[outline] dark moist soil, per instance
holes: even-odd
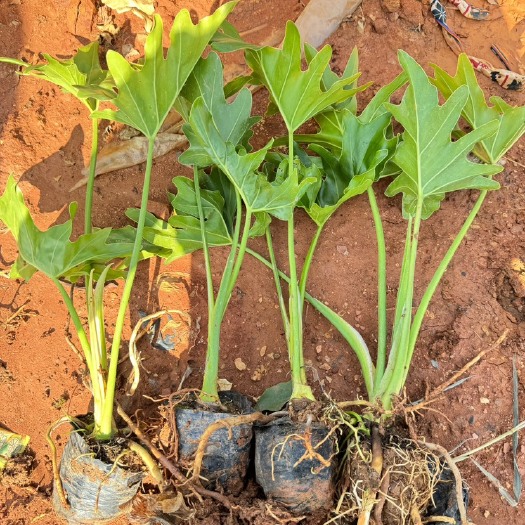
[[[525,221],[524,140],[508,154],[504,172],[498,176],[503,189],[488,196],[476,222],[456,255],[427,313],[407,386],[407,399],[416,400],[445,380],[509,329],[507,340],[469,372],[469,380],[439,400],[416,420],[417,435],[459,452],[479,445],[512,427],[512,358],[516,357],[522,395],[525,346],[525,277]],[[30,434],[35,467],[30,474],[30,489],[0,486],[0,521],[8,525],[58,525],[50,505],[51,467],[45,436],[49,424],[65,414],[87,413],[90,399],[83,382],[83,366],[66,342],[67,311],[52,283],[37,274],[28,284],[0,279],[0,397],[3,408],[0,423],[14,432]],[[51,85],[34,79],[17,77],[12,67],[0,64],[0,191],[11,172],[17,179],[40,229],[65,220],[70,199],[80,201],[75,233],[82,229],[84,188],[69,193],[88,161],[90,122],[83,107]],[[125,362],[118,395],[129,414],[138,409],[142,420],[156,417],[150,401],[177,390],[185,372],[192,371],[184,387],[198,387],[202,376],[206,335],[206,296],[204,264],[200,253],[167,265],[152,261],[142,264],[131,303],[126,337],[139,318],[139,311],[150,313],[166,306],[190,312],[191,330],[181,328],[181,339],[173,352],[158,350],[142,340],[142,384],[133,399],[122,393],[129,368]],[[326,41],[334,47],[333,67],[341,72],[354,45],[359,48],[362,82],[375,82],[361,98],[361,105],[399,72],[396,49],[404,49],[426,66],[432,61],[453,73],[456,59],[429,13],[427,0],[402,0],[388,13],[377,0],[368,0]],[[223,326],[221,378],[229,380],[237,391],[256,397],[275,382],[288,380],[287,355],[271,273],[247,258]],[[376,335],[376,258],[373,225],[366,197],[354,199],[333,218],[323,235],[313,265],[309,290],[360,329],[373,348]],[[0,12],[0,55],[36,62],[40,51],[67,58],[80,46],[98,37],[96,9],[92,0],[2,0]],[[305,352],[316,394],[325,389],[337,400],[348,400],[364,394],[356,359],[334,330],[308,306],[305,317]],[[520,0],[500,0],[501,7],[479,0],[493,15],[490,22],[478,23],[463,18],[448,5],[450,26],[460,34],[469,53],[495,62],[488,48],[494,42],[510,56],[524,58],[525,8]],[[476,198],[476,192],[461,192],[444,200],[441,211],[424,223],[415,298],[419,297]],[[95,227],[125,225],[124,209],[139,206],[143,166],[136,166],[97,178],[94,201]],[[256,43],[283,29],[287,19],[296,19],[307,3],[294,0],[242,0],[230,20],[242,31],[258,28],[247,37]],[[471,489],[470,517],[477,525],[522,524],[523,503],[512,509],[474,466],[465,461],[460,468]],[[405,225],[400,213],[400,199],[379,199],[385,222],[389,269],[389,313],[393,312]],[[176,152],[155,160],[150,209],[160,215],[168,212],[166,193],[174,176],[189,172],[177,164]],[[511,489],[512,457],[510,441],[505,441],[476,456]],[[144,33],[142,21],[130,15],[117,15],[116,50],[142,49]],[[525,104],[525,93],[507,92],[484,77],[477,77],[487,96],[500,96],[510,104]],[[112,334],[121,287],[108,285],[106,299],[108,327]],[[16,259],[16,248],[9,234],[1,236],[0,267],[5,269]],[[297,251],[304,256],[313,228],[303,216],[297,220]],[[283,131],[277,116],[257,125],[258,144]],[[186,2],[159,0],[157,10],[168,26]],[[264,501],[255,501],[254,523],[276,523]],[[209,13],[219,2],[195,0],[190,8],[195,19]],[[285,229],[276,224],[275,242],[279,261],[285,261]],[[200,523],[215,523],[228,517],[223,510],[207,505],[211,518],[195,519]],[[268,98],[261,91],[254,95],[256,112],[263,112]],[[525,474],[525,445],[519,445],[518,466]],[[217,269],[225,261],[225,254],[217,250],[212,259]],[[60,449],[68,437],[64,427],[56,435]],[[156,285],[160,276],[168,278],[172,291]],[[324,517],[311,517],[310,523],[324,523]],[[78,290],[77,298],[80,305],[85,292]]]

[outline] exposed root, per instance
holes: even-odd
[[[423,525],[421,516],[417,506],[413,506],[411,510],[410,516],[414,525]]]
[[[381,481],[378,493],[378,497],[377,502],[374,509],[374,519],[377,525],[383,525],[382,518],[383,511],[386,501],[386,497],[390,483],[390,472],[391,471],[387,470]]]
[[[462,525],[470,523],[467,518],[467,514],[463,499],[463,485],[461,473],[454,461],[446,449],[440,445],[428,442],[418,441],[418,444],[429,449],[433,452],[437,452],[443,457],[454,476],[455,480],[456,497]]]
[[[129,341],[129,349],[128,356],[132,366],[132,370],[128,380],[127,395],[132,396],[137,389],[140,379],[140,361],[141,363],[140,353],[137,348],[136,344],[144,335],[148,333],[151,328],[157,320],[165,315],[176,314],[185,319],[188,324],[191,325],[191,318],[188,313],[178,310],[171,309],[169,310],[162,310],[146,316],[142,318],[136,323]]]
[[[264,424],[268,423],[283,415],[283,413],[275,413],[271,415],[265,415],[259,411],[255,413],[235,416],[219,420],[208,426],[206,430],[201,437],[197,449],[194,461],[193,470],[191,481],[194,483],[198,483],[200,478],[200,473],[202,469],[202,463],[209,440],[213,434],[213,433],[222,428],[227,428],[230,432],[233,427],[251,423],[258,421]]]
[[[220,503],[226,508],[231,511],[232,505],[227,497],[216,492],[208,490],[201,486],[200,483],[194,484],[162,453],[154,446],[150,440],[129,417],[118,403],[116,403],[118,413],[141,442],[150,450],[152,454],[166,470],[168,470],[177,481],[182,485],[189,485],[190,489],[201,496],[213,498]]]
[[[66,423],[73,423],[79,427],[83,426],[80,420],[73,418],[70,416],[63,416],[63,417],[51,424],[46,434],[46,439],[50,448],[51,452],[52,469],[54,485],[55,489],[56,489],[61,503],[65,509],[69,509],[70,506],[68,501],[61,481],[57,458],[57,452],[56,447],[51,435],[58,427]]]
[[[356,517],[359,525],[367,525],[372,522],[376,525],[421,525],[423,514],[431,503],[433,494],[441,474],[441,464],[438,458],[426,448],[418,446],[416,442],[406,439],[396,442],[392,439],[384,446],[380,448],[379,431],[372,428],[372,439],[369,445],[362,444],[369,459],[364,463],[354,444],[353,457],[349,458],[345,474],[350,481],[343,496],[344,504],[339,507],[346,513],[347,508],[357,508],[358,512],[347,513]]]
[[[383,459],[384,461],[381,436],[379,432],[379,428],[377,424],[373,424],[371,430],[371,444],[372,456],[370,464],[370,468],[376,473],[379,478],[381,477],[383,470]],[[358,520],[358,525],[368,525],[374,508],[378,502],[378,488],[373,487],[363,489],[362,500],[362,507],[359,513]],[[379,512],[378,516],[381,523],[381,514]]]

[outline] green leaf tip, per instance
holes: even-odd
[[[79,48],[77,52],[71,59],[57,59],[48,54],[42,54],[47,63],[31,65],[19,60],[0,58],[0,62],[12,63],[21,67],[20,75],[41,78],[58,86],[64,91],[72,95],[87,105],[90,111],[94,111],[98,106],[98,100],[109,100],[115,96],[112,81],[107,71],[102,69],[99,58],[99,42],[93,42]]]
[[[400,51],[399,60],[409,79],[409,85],[399,105],[387,103],[384,105],[404,128],[403,139],[394,156],[393,161],[402,171],[387,188],[387,197],[403,192],[403,212],[405,217],[412,216],[420,209],[422,218],[427,218],[438,209],[447,192],[465,189],[493,190],[498,188],[499,184],[487,177],[502,171],[500,166],[479,164],[469,161],[467,156],[479,141],[494,134],[499,126],[495,120],[483,125],[453,142],[451,138],[468,99],[469,91],[467,86],[461,86],[455,90],[443,105],[439,105],[438,93],[421,66],[405,52]]]
[[[432,64],[435,77],[432,82],[447,100],[457,88],[464,86],[468,87],[469,93],[468,100],[462,112],[463,117],[474,130],[493,120],[498,121],[498,128],[496,133],[485,137],[477,144],[474,153],[485,162],[494,164],[499,161],[525,132],[525,106],[512,107],[499,97],[491,97],[490,101],[494,106],[487,105],[484,93],[478,83],[475,71],[467,55],[462,53],[458,59],[456,73],[453,77],[436,65]]]
[[[255,81],[265,86],[269,91],[285,122],[289,132],[293,132],[306,121],[325,110],[332,105],[339,103],[351,97],[357,92],[367,87],[350,88],[356,81],[360,74],[350,76],[335,81],[327,72],[332,54],[331,46],[324,46],[319,52],[315,53],[310,49],[310,60],[307,69],[303,71],[301,66],[302,56],[301,40],[299,31],[293,22],[288,22],[282,49],[267,47],[256,50],[246,50],[246,62],[253,71]],[[328,85],[324,85],[323,78],[328,80]]]
[[[163,24],[160,16],[156,15],[153,29],[146,39],[143,66],[139,69],[128,63],[122,55],[113,51],[108,52],[107,59],[109,69],[115,81],[118,93],[113,102],[118,109],[97,112],[94,116],[124,123],[142,132],[146,137],[153,139],[160,129],[168,113],[172,108],[185,83],[212,37],[234,7],[237,2],[228,2],[216,10],[213,14],[202,19],[194,25],[188,10],[184,9],[177,14],[170,32],[170,44],[165,58],[162,44]]]
[[[131,244],[125,244],[107,243],[111,228],[100,229],[90,234],[81,235],[75,242],[70,241],[73,224],[73,219],[76,212],[76,202],[70,205],[70,219],[62,224],[53,226],[45,231],[41,231],[36,227],[27,207],[24,202],[24,197],[14,178],[9,176],[4,194],[0,198],[0,221],[4,223],[11,232],[17,243],[19,254],[18,259],[11,271],[11,277],[16,278],[21,277],[28,280],[38,269],[50,278],[68,278],[74,275],[78,276],[82,269],[90,263],[107,263],[113,259],[127,256],[131,251]]]

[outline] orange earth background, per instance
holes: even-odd
[[[520,399],[525,387],[525,143],[522,139],[507,155],[501,190],[489,195],[475,223],[451,265],[428,310],[407,386],[407,398],[415,400],[444,381],[508,329],[506,341],[484,357],[469,373],[469,380],[449,393],[416,419],[417,433],[452,450],[462,451],[479,445],[512,427],[512,358],[517,357]],[[65,414],[83,414],[89,410],[89,396],[82,382],[82,363],[66,342],[67,311],[52,283],[37,274],[28,284],[0,278],[0,425],[31,437],[32,467],[18,483],[0,481],[0,522],[6,525],[57,524],[50,502],[52,480],[50,453],[44,437],[50,424]],[[19,182],[37,225],[42,229],[64,220],[70,200],[79,201],[78,218],[83,216],[84,188],[68,191],[80,180],[82,168],[88,163],[90,123],[83,106],[48,83],[17,76],[10,66],[0,64],[0,192],[11,172]],[[204,265],[200,253],[168,265],[147,261],[141,266],[130,307],[127,337],[142,311],[151,313],[164,306],[190,312],[192,323],[173,352],[164,353],[141,341],[143,364],[141,389],[132,399],[118,393],[129,413],[141,408],[141,418],[146,422],[154,405],[148,400],[176,391],[185,371],[192,370],[184,386],[198,386],[202,373],[206,334],[206,298]],[[453,73],[456,60],[429,11],[429,0],[394,1],[367,0],[325,41],[333,47],[333,68],[341,72],[354,46],[359,49],[362,81],[375,83],[361,98],[361,105],[400,71],[395,52],[403,48],[428,69],[431,61]],[[271,275],[248,258],[234,293],[223,331],[221,377],[230,381],[234,389],[256,397],[275,382],[287,380],[287,356]],[[366,200],[358,197],[338,212],[323,235],[311,272],[310,291],[342,314],[373,343],[376,330],[376,259],[373,224]],[[36,62],[41,51],[64,59],[100,35],[98,6],[92,0],[0,0],[0,55]],[[497,63],[489,48],[493,42],[506,52],[517,71],[525,53],[525,3],[518,0],[478,0],[479,6],[491,10],[491,20],[482,23],[466,20],[448,4],[449,24],[460,35],[469,53]],[[356,360],[340,337],[316,312],[306,309],[305,351],[309,366],[317,371],[315,390],[325,389],[337,400],[354,399],[364,392]],[[475,191],[453,194],[423,227],[416,293],[420,295],[475,199]],[[98,227],[125,225],[124,209],[139,206],[143,165],[98,176],[95,189],[94,225]],[[229,20],[254,43],[283,34],[286,20],[295,20],[309,1],[287,0],[241,0]],[[470,517],[476,525],[523,524],[523,503],[512,509],[474,466],[466,461],[460,469],[471,490]],[[168,213],[166,193],[174,176],[185,173],[173,151],[155,161],[149,210],[161,215]],[[400,267],[404,229],[399,200],[382,198],[379,203],[385,221],[390,269]],[[145,36],[143,21],[129,13],[114,17],[118,32],[113,45],[118,51],[142,53]],[[477,460],[499,477],[509,491],[512,483],[512,445],[508,439],[477,455]],[[220,2],[211,0],[177,1],[159,0],[155,8],[169,27],[179,9],[189,8],[195,20],[212,12]],[[498,95],[511,104],[525,104],[525,92],[508,92],[481,75],[478,80],[488,96]],[[1,234],[0,269],[6,270],[16,258],[16,248],[9,233]],[[278,118],[269,116],[257,128],[256,143],[284,132]],[[110,334],[121,289],[116,285],[108,290],[106,304]],[[302,216],[297,223],[298,252],[304,255],[312,228]],[[389,277],[389,306],[393,307],[398,276],[393,271]],[[262,115],[267,99],[264,92],[255,93],[255,111]],[[525,443],[518,448],[519,470],[525,475]],[[59,450],[68,434],[64,426],[56,434]],[[225,256],[217,251],[214,259],[219,268]],[[276,233],[276,245],[286,238],[282,229]],[[121,387],[130,367],[123,363]],[[243,56],[233,55],[227,60],[240,64]],[[239,357],[246,366],[240,371],[234,362]],[[115,139],[115,130],[106,133],[106,140]],[[80,233],[81,221],[76,220],[75,232]],[[286,253],[277,252],[282,262]]]

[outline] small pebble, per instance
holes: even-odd
[[[338,253],[344,256],[348,256],[349,254],[349,252],[346,245],[337,245],[336,249]]]
[[[234,362],[235,366],[239,371],[243,371],[246,370],[247,366],[242,360],[241,358],[236,358]]]

